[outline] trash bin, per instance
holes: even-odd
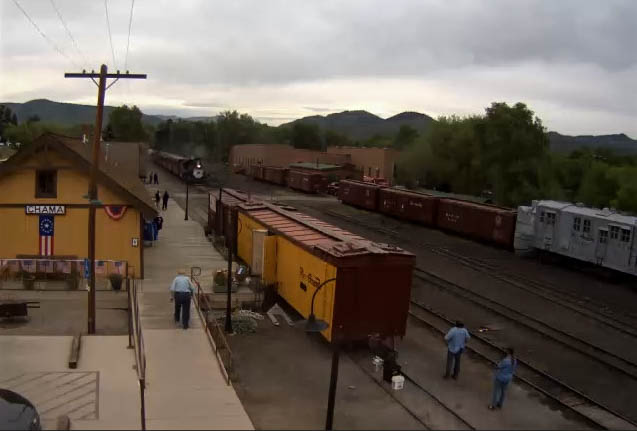
[[[383,378],[387,383],[392,383],[392,377],[399,375],[401,371],[401,367],[396,363],[395,358],[391,357],[384,361],[383,368]]]

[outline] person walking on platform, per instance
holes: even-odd
[[[162,198],[163,200],[162,210],[167,210],[167,205],[169,197],[168,191],[166,189],[165,191]]]
[[[158,176],[156,172],[154,174],[154,184],[159,184],[158,180]]]
[[[159,191],[160,190],[157,190],[154,197],[155,197],[155,200],[156,208],[159,209],[159,204],[161,197]]]
[[[194,293],[194,287],[191,281],[185,274],[185,270],[182,269],[178,270],[178,274],[173,281],[170,289],[172,296],[171,301],[174,300],[175,306],[174,313],[175,323],[179,324],[181,318],[183,329],[188,329],[190,316],[190,304],[192,296]]]
[[[450,329],[444,338],[447,343],[448,349],[447,355],[446,370],[444,378],[448,378],[450,375],[453,367],[453,373],[452,375],[453,379],[457,379],[460,369],[460,362],[461,356],[470,337],[469,333],[461,321],[457,321],[454,327]]]
[[[489,409],[501,408],[503,404],[506,390],[514,375],[517,364],[517,360],[514,355],[514,348],[507,348],[505,357],[497,363],[494,378],[494,384],[491,403]]]

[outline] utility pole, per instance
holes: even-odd
[[[147,74],[131,74],[127,72],[123,75],[118,71],[114,74],[107,73],[107,66],[102,63],[99,74],[92,71],[88,74],[85,70],[80,73],[65,73],[65,78],[89,78],[98,86],[98,96],[96,120],[94,135],[94,141],[92,151],[92,163],[88,190],[89,208],[88,237],[88,259],[90,279],[89,284],[88,307],[88,334],[95,334],[96,326],[95,257],[95,235],[96,205],[100,204],[98,200],[96,179],[98,170],[104,101],[106,90],[120,79],[146,79]],[[106,82],[108,78],[116,79],[107,86]],[[99,79],[99,83],[95,81],[95,77]]]

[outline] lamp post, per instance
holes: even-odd
[[[330,382],[328,397],[328,401],[325,430],[332,430],[334,411],[336,390],[337,386],[339,361],[340,355],[340,345],[338,341],[332,343],[332,356]],[[307,321],[303,322],[305,331],[311,333],[321,332],[328,328],[329,324],[322,320],[317,320],[314,311],[314,304],[317,294],[322,287],[328,283],[336,280],[336,278],[331,278],[321,283],[316,289],[312,297],[311,308],[310,314]]]
[[[188,221],[188,217],[189,199],[189,178],[187,177],[185,183],[186,181],[186,199],[185,212],[185,216],[184,220],[187,221]]]

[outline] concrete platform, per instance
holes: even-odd
[[[139,387],[136,379],[133,350],[127,348],[128,336],[86,336],[82,338],[81,354],[77,369],[68,369],[68,359],[72,338],[68,336],[23,336],[1,335],[0,340],[0,387],[16,391],[31,401],[39,411],[44,429],[55,429],[57,415],[69,415],[73,429],[141,429]]]
[[[253,425],[232,386],[226,384],[195,309],[191,308],[190,328],[186,330],[175,324],[173,317],[173,304],[170,300],[169,288],[179,268],[202,267],[202,274],[198,279],[207,292],[211,292],[214,271],[228,265],[205,237],[202,227],[196,221],[184,221],[184,213],[174,201],[170,199],[167,211],[161,212],[164,222],[157,243],[144,251],[145,273],[140,305],[147,363],[146,419],[148,429],[253,429]]]

